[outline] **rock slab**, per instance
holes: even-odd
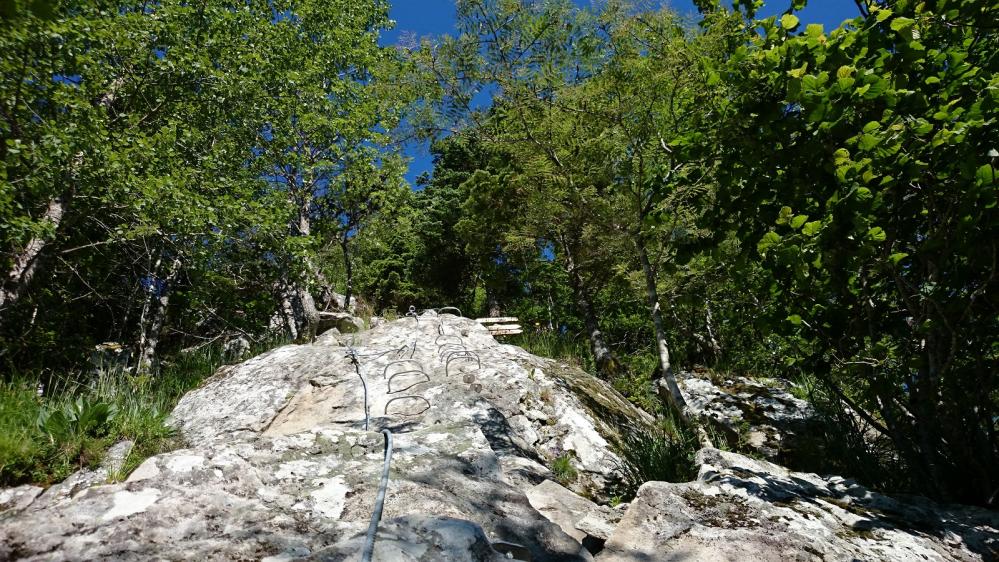
[[[713,449],[702,449],[696,457],[700,465],[698,480],[688,483],[649,482],[643,485],[597,559],[601,562],[683,561],[841,561],[870,560],[900,562],[989,561],[999,559],[999,514],[968,507],[948,507],[913,498],[903,502],[872,492],[842,477],[823,478],[813,474],[793,472],[771,463]]]

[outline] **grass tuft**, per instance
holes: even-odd
[[[226,363],[221,347],[205,347],[188,353],[180,353],[164,363],[157,375],[134,376],[120,368],[102,368],[90,373],[58,376],[22,374],[0,383],[0,486],[13,486],[30,483],[46,486],[62,480],[79,469],[98,466],[110,446],[124,440],[132,440],[134,445],[121,470],[111,478],[121,479],[148,457],[177,447],[181,444],[174,431],[166,425],[166,419],[179,399]],[[253,355],[284,342],[270,341],[254,346]]]
[[[595,372],[595,368],[589,348],[585,341],[560,335],[554,332],[536,332],[526,331],[521,334],[510,337],[503,342],[518,346],[535,355],[555,359],[578,366],[590,373]]]
[[[557,481],[562,484],[567,486],[575,481],[578,477],[578,473],[572,462],[573,455],[569,452],[565,452],[552,460],[551,470]]]
[[[649,481],[684,482],[692,480],[696,475],[694,456],[698,447],[695,432],[675,416],[668,413],[658,418],[653,428],[634,431],[624,436],[623,442],[617,449],[623,461],[621,471],[624,476],[623,495],[632,498],[642,484]]]

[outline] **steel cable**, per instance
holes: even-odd
[[[383,507],[389,476],[390,465],[392,452],[392,432],[386,428],[381,431],[385,438],[385,451],[383,469],[376,499],[375,507],[369,525],[361,558],[361,562],[370,562],[372,558],[374,547],[374,543],[382,513]]]

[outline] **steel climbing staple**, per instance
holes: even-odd
[[[459,350],[447,354],[445,362],[445,375],[449,377],[449,369],[450,363],[454,360],[467,360],[469,361],[473,359],[477,362],[477,368],[481,370],[481,359],[476,352],[468,350]]]
[[[406,390],[424,382],[431,382],[429,375],[421,370],[405,370],[396,373],[389,377],[387,383],[388,389],[386,394],[392,394]],[[406,387],[393,391],[391,385],[394,378],[399,376],[408,375],[413,375],[415,374],[424,376],[426,380],[413,383]]]
[[[394,366],[403,365],[415,365],[415,370],[423,372],[422,365],[418,361],[411,359],[402,359],[387,363],[383,369],[383,379],[387,377],[389,369]]]
[[[441,339],[445,339],[445,343],[451,342],[456,343],[462,343],[462,340],[460,336],[450,335],[438,335],[435,339],[435,343],[439,348],[441,345],[445,345],[440,342]]]
[[[429,401],[425,397],[416,395],[407,395],[395,397],[387,401],[383,410],[383,415],[387,415],[388,408],[390,404],[396,401],[406,399],[412,399],[421,400],[427,405],[424,409],[418,412],[412,413],[399,413],[399,415],[408,416],[415,416],[423,413],[430,409],[431,405]]]
[[[455,351],[462,351],[468,349],[462,344],[447,344],[438,348],[438,356],[440,361],[444,361],[444,357],[448,354]]]

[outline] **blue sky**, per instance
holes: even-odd
[[[383,44],[395,44],[402,33],[414,34],[418,37],[447,34],[454,30],[455,15],[454,0],[392,0],[391,18],[396,21],[396,28],[383,34]],[[844,20],[858,16],[858,10],[854,0],[811,0],[807,8],[799,14],[803,25],[810,23],[822,23],[828,31],[837,27]],[[426,147],[411,146],[406,149],[407,155],[413,158],[407,178],[413,185],[418,175],[432,168],[432,161]],[[760,14],[767,16],[786,11],[792,0],[772,0],[767,2]],[[690,0],[674,0],[665,2],[680,14],[696,14],[696,9]],[[590,0],[573,0],[578,4],[583,5],[588,4]]]

